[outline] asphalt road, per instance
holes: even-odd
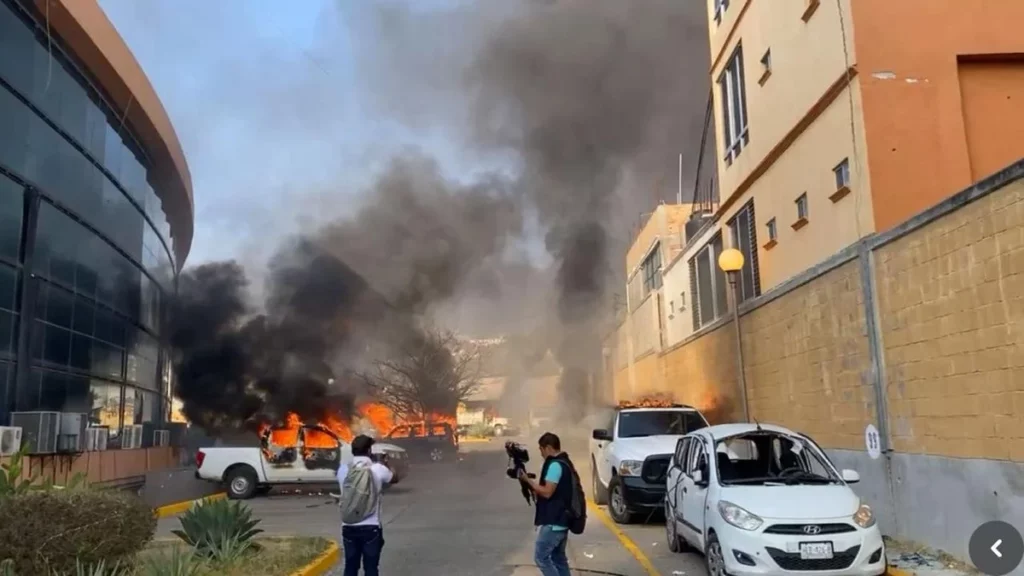
[[[411,469],[409,477],[385,491],[383,506],[385,545],[381,568],[383,574],[411,574],[457,576],[531,576],[539,574],[532,561],[532,549],[535,536],[532,526],[533,509],[522,499],[517,484],[505,476],[506,458],[500,442],[465,444],[458,461],[418,465]],[[590,513],[585,534],[570,537],[569,556],[574,573],[637,576],[652,574],[663,576],[704,576],[702,557],[668,552],[662,519],[654,519],[650,525],[633,525],[614,530],[605,525],[599,514]],[[285,487],[248,502],[268,535],[314,535],[340,540],[340,520],[337,508],[328,494],[337,486],[315,487]],[[175,518],[161,519],[157,535],[167,537],[178,524]],[[340,565],[331,574],[341,575]],[[590,478],[583,477],[585,488]],[[540,471],[535,464],[530,470]]]

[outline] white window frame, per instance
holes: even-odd
[[[840,163],[833,168],[833,172],[835,177],[836,190],[839,190],[850,185],[850,174],[849,159],[845,157]]]
[[[740,154],[749,141],[745,83],[745,70],[742,44],[739,44],[727,61],[724,69],[718,80],[723,117],[723,132],[725,144],[725,155],[724,159],[727,166],[731,164]]]
[[[714,0],[714,18],[717,24],[720,24],[723,17],[729,6],[729,0]]]

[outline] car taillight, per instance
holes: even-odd
[[[196,454],[196,461],[197,469],[202,467],[205,458],[205,454],[202,450],[198,450]]]

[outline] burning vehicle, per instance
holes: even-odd
[[[449,461],[455,461],[459,446],[458,435],[450,422],[433,420],[429,422],[403,423],[391,429],[384,438],[388,444],[404,448],[412,460],[429,460],[434,462]]]
[[[349,427],[339,420],[329,418],[314,424],[304,424],[296,414],[289,414],[285,425],[275,427],[267,424],[260,428],[258,447],[217,447],[200,449],[196,456],[197,468],[195,474],[197,478],[225,484],[229,499],[247,499],[257,494],[267,492],[276,484],[320,484],[335,483],[337,471],[341,464],[352,459],[351,440],[354,435]],[[373,459],[389,466],[394,473],[392,485],[408,475],[408,459],[406,451],[401,447],[385,443],[376,443],[371,450]]]

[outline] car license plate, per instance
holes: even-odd
[[[831,542],[807,542],[800,544],[800,556],[803,560],[826,559],[833,559],[833,546]]]

